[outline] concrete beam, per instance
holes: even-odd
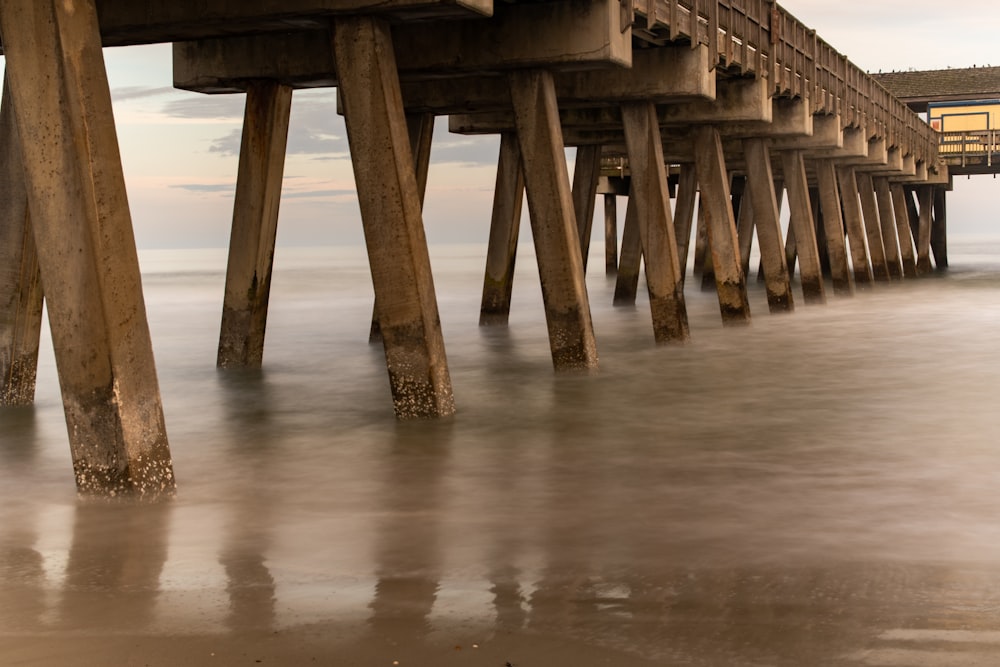
[[[0,209],[0,406],[30,405],[34,401],[39,343],[42,320],[43,297],[33,233],[30,224],[21,145],[5,74],[2,105],[0,109],[0,147],[5,157],[0,163],[0,201],[5,203]]]
[[[520,151],[516,135],[512,133],[501,134],[500,149],[488,246],[480,315],[480,326],[503,325],[508,324],[524,190],[524,179]]]
[[[645,270],[655,341],[659,344],[675,341],[686,341],[689,337],[688,322],[667,184],[667,178],[655,110],[653,103],[627,103],[622,108],[632,176],[632,196],[635,200],[640,239],[645,258]]]
[[[259,368],[262,362],[271,277],[292,94],[290,87],[263,80],[250,87],[247,95],[228,259],[225,293],[217,362],[218,367],[236,367]]]
[[[869,157],[869,145],[866,131],[861,128],[849,127],[842,130],[842,145],[838,148],[829,148],[809,151],[807,157],[813,159],[835,159],[847,164],[854,160]]]
[[[810,136],[784,138],[776,136],[772,143],[774,150],[804,150],[808,151],[840,149],[844,147],[844,132],[841,126],[841,121],[839,115],[814,114],[811,119],[812,131]]]
[[[493,0],[284,0],[279,3],[272,0],[201,0],[197,2],[178,2],[174,0],[96,0],[103,46],[116,46],[149,43],[174,42],[264,32],[316,30],[328,28],[330,16],[360,14],[384,14],[408,20],[462,18],[492,15],[494,11]]]
[[[758,238],[770,312],[793,311],[794,304],[787,264],[785,260],[781,233],[778,204],[774,188],[774,181],[769,150],[765,139],[749,139],[744,142],[748,167],[747,180],[750,202],[741,206],[741,217],[746,215],[743,210],[752,211],[753,224],[757,229]],[[741,257],[745,275],[749,260],[748,252]],[[747,237],[751,236],[748,229]]]
[[[671,128],[717,124],[721,129],[732,123],[747,122],[770,123],[773,118],[771,100],[768,96],[768,88],[762,80],[739,79],[718,82],[716,99],[663,105],[657,108],[657,120],[660,128]],[[590,108],[564,108],[559,109],[560,125],[568,131],[579,129],[589,133],[606,132],[616,133],[608,136],[621,136],[622,121],[621,110],[616,106],[601,106]],[[513,129],[513,115],[509,112],[483,112],[485,113],[454,114],[449,117],[449,131],[460,134],[496,134]],[[591,143],[602,143],[596,133]],[[757,125],[757,129],[764,130],[763,126]]]
[[[455,409],[425,237],[414,160],[400,93],[388,23],[368,16],[337,19],[332,46],[342,67],[341,92],[350,147],[395,412],[400,419],[451,415]]]
[[[28,202],[49,315],[78,491],[84,494],[154,498],[174,493],[175,483],[142,291],[140,274],[94,4],[56,0],[11,0],[0,3],[0,30],[4,37],[7,69],[21,143]]]
[[[629,67],[632,63],[630,30],[622,31],[619,3],[612,0],[595,0],[585,3],[540,3],[504,5],[490,21],[403,23],[392,27],[393,45],[397,55],[400,76],[410,79],[447,74],[454,76],[538,66],[575,69],[611,66]],[[275,34],[252,35],[174,43],[174,87],[204,93],[243,92],[252,80],[269,79],[297,88],[337,86],[338,76],[326,29]],[[495,82],[479,93],[509,100],[509,93],[499,93]]]
[[[718,130],[709,124],[696,129],[695,144],[695,162],[702,195],[701,201],[706,217],[706,230],[722,318],[724,325],[749,324],[751,318],[745,280],[739,255],[738,239],[731,202],[729,180]]]
[[[577,229],[552,76],[545,70],[519,70],[509,74],[517,134],[521,153],[531,224],[539,270],[553,363],[556,369],[577,369],[596,368],[598,361]]]

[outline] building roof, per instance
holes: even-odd
[[[871,74],[875,79],[891,93],[917,111],[925,110],[928,102],[945,101],[978,100],[1000,98],[1000,67],[974,67],[970,68],[921,71],[908,71]]]

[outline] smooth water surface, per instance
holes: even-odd
[[[762,287],[751,277],[753,326],[722,329],[715,295],[687,287],[692,340],[686,345],[655,347],[646,302],[616,310],[595,248],[588,279],[602,368],[596,374],[554,374],[533,258],[523,247],[509,328],[478,328],[483,247],[432,247],[432,258],[458,414],[444,421],[399,423],[393,417],[381,347],[367,344],[372,295],[362,248],[283,250],[277,258],[263,371],[219,371],[214,368],[226,251],[156,251],[143,254],[144,286],[179,490],[175,501],[150,508],[77,501],[50,340],[44,335],[36,406],[0,412],[0,664],[411,665],[1000,665],[1000,363],[1000,239],[953,239],[948,274],[884,286],[821,306],[798,305],[794,315],[769,316]]]

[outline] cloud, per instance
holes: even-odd
[[[111,96],[114,101],[123,101],[153,97],[173,93],[177,91],[171,87],[122,86],[111,90]]]
[[[295,199],[318,198],[325,198],[343,196],[352,196],[356,195],[356,190],[352,189],[319,189],[317,190],[285,192],[282,193],[282,199]]]
[[[162,110],[165,115],[175,118],[213,120],[231,120],[241,122],[244,114],[245,100],[245,95],[211,95],[194,94],[167,101]]]
[[[204,193],[233,193],[235,190],[235,184],[231,183],[226,184],[192,183],[184,183],[180,184],[173,184],[168,187],[186,190],[191,192]]]

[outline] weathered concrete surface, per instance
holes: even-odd
[[[899,243],[896,230],[895,216],[888,178],[884,176],[873,176],[873,181],[878,207],[883,243],[885,251],[887,266],[892,279],[903,279],[903,272],[900,255]]]
[[[617,195],[610,193],[603,195],[604,207],[604,226],[605,248],[605,270],[607,276],[614,276],[617,272],[618,238],[617,229]]]
[[[785,312],[794,310],[794,304],[787,265],[785,261],[781,233],[778,204],[774,189],[774,180],[769,151],[769,142],[764,139],[746,139],[744,143],[747,165],[747,188],[750,200],[741,207],[741,214],[744,209],[753,212],[753,225],[756,229],[760,249],[762,266],[765,277],[770,312]],[[746,252],[742,262],[743,267],[748,266],[750,252]]]
[[[700,208],[704,208],[708,243],[722,317],[724,325],[750,323],[750,309],[746,291],[745,277],[742,271],[738,247],[738,240],[730,197],[730,189],[719,131],[713,126],[702,126],[695,130],[696,153],[695,162],[702,194]]]
[[[934,213],[931,230],[931,236],[930,243],[937,269],[944,269],[948,267],[947,239],[947,221],[946,188],[942,187],[935,188]]]
[[[585,3],[542,3],[499,6],[495,15],[488,21],[398,23],[392,27],[393,44],[398,55],[399,73],[410,78],[466,75],[540,66],[564,66],[576,68],[609,67],[614,71],[632,65],[631,30],[622,30],[619,4],[611,0],[597,0]],[[271,79],[293,87],[337,86],[340,68],[328,47],[329,36],[324,29],[276,34],[254,34],[176,43],[174,47],[174,85],[178,88],[208,93],[241,92],[255,79]],[[411,104],[406,94],[407,109],[445,111],[431,101],[443,90],[435,86],[444,85],[453,105],[470,86],[445,82],[441,84],[430,83],[425,101],[419,87],[407,89],[416,97]],[[495,78],[471,87],[471,91],[489,91],[496,100],[509,102],[509,96],[497,86],[503,80]],[[710,93],[706,64],[703,87]]]
[[[858,289],[870,286],[874,280],[865,239],[865,231],[856,177],[854,168],[850,166],[837,166],[837,178],[840,189],[845,225],[851,256],[855,285]]]
[[[262,362],[275,242],[292,96],[292,88],[270,81],[260,81],[248,87],[236,189],[217,363],[219,367],[236,367],[259,368]]]
[[[411,148],[413,152],[414,165],[418,194],[422,209],[425,195],[430,163],[430,156],[432,144],[434,123],[434,114],[424,112],[406,113],[406,119]],[[373,310],[369,335],[369,343],[381,343],[382,339],[381,327],[378,315],[377,299],[373,304]]]
[[[853,292],[850,277],[850,270],[847,253],[843,212],[834,163],[830,160],[820,160],[815,162],[815,167],[828,256],[834,293],[841,296],[850,296]]]
[[[927,274],[933,271],[930,256],[933,219],[934,185],[922,185],[917,187],[917,191],[919,206],[919,222],[917,238],[917,270],[919,274]]]
[[[674,213],[675,232],[678,251],[678,260],[681,273],[681,279],[684,283],[692,232],[692,228],[698,193],[697,172],[694,164],[690,162],[680,164],[680,169]]]
[[[0,165],[0,198],[5,204],[0,211],[0,406],[30,405],[34,401],[39,343],[42,319],[43,297],[32,229],[30,225],[20,142],[5,75],[3,98],[0,108],[0,146],[5,158]]]
[[[643,252],[639,227],[637,206],[634,197],[630,195],[628,199],[622,235],[621,249],[613,301],[614,306],[634,306],[637,294],[640,268]]]
[[[453,413],[455,409],[424,231],[413,157],[401,97],[388,23],[368,16],[338,19],[334,27],[333,48],[343,71],[340,88],[366,240],[395,411],[400,418],[443,416]]]
[[[597,364],[597,351],[586,288],[578,232],[564,153],[553,79],[551,73],[540,69],[511,72],[509,77],[533,235],[538,263],[553,361],[556,369],[595,368]]]
[[[140,276],[95,11],[90,3],[25,0],[0,3],[0,30],[3,34],[9,82],[23,151],[29,207],[47,301],[77,485],[83,494],[126,495],[153,498],[174,492],[175,485],[141,286]]]
[[[586,272],[590,245],[598,184],[600,176],[601,154],[601,146],[597,145],[580,146],[576,152],[572,193],[575,214],[577,222],[583,268]]]
[[[805,303],[823,303],[825,299],[825,291],[817,244],[815,227],[802,151],[782,151],[783,176],[788,197],[790,212],[789,230],[794,230],[795,248],[800,267],[800,280]]]
[[[873,181],[869,172],[858,170],[856,175],[869,253],[872,265],[873,274],[876,281],[887,281],[891,280],[882,234],[878,208],[875,194]]]
[[[688,322],[674,229],[667,186],[667,180],[655,107],[652,103],[629,103],[622,106],[625,133],[632,176],[630,199],[635,199],[636,214],[645,261],[645,272],[653,324],[654,338],[658,344],[689,339]]]
[[[905,278],[917,278],[917,273],[913,239],[909,221],[909,209],[907,201],[908,196],[903,185],[894,182],[890,187],[894,210],[895,221],[900,247],[901,260]]]
[[[501,135],[500,149],[486,262],[480,317],[480,325],[504,325],[508,323],[524,190],[524,180],[518,141],[514,132]]]

